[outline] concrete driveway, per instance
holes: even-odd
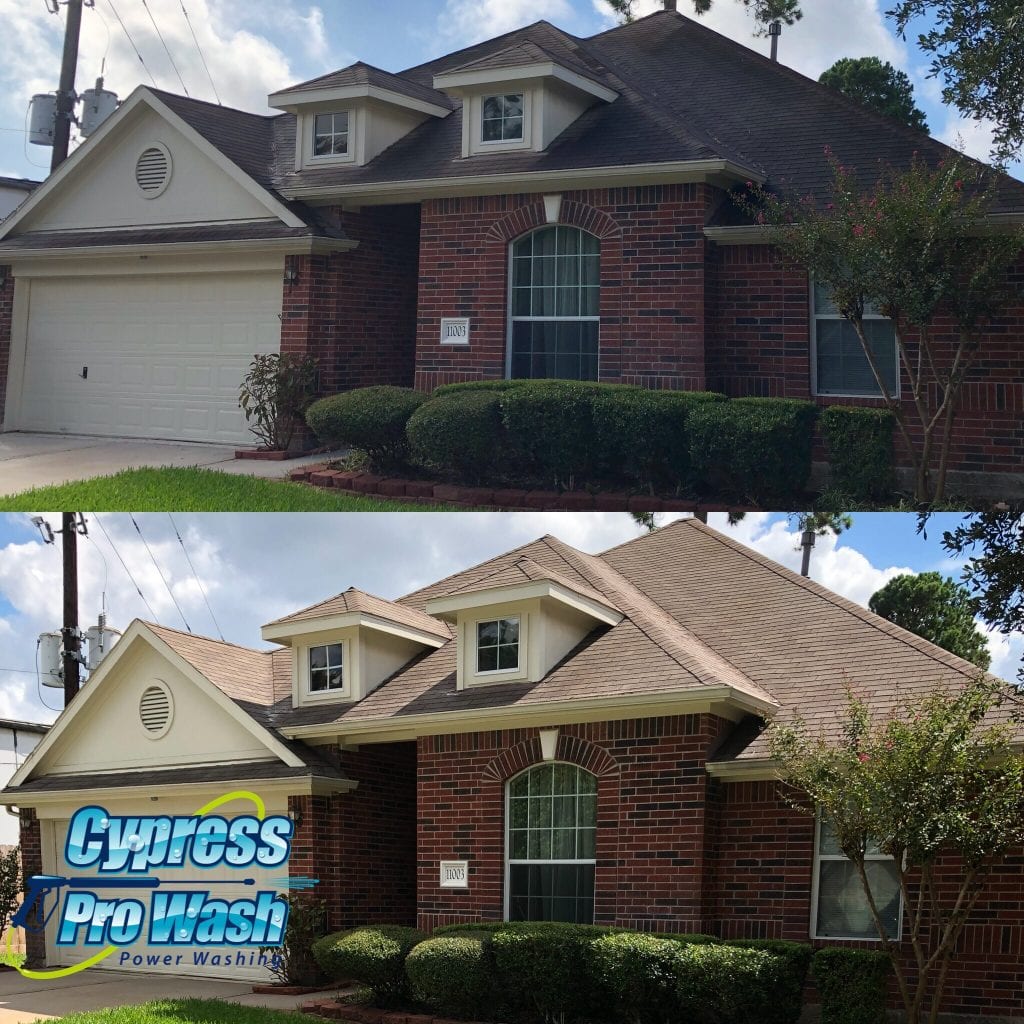
[[[135,972],[124,972],[101,969],[91,969],[69,977],[47,981],[34,981],[23,977],[15,970],[0,971],[0,1024],[21,1024],[42,1018],[57,1017],[71,1013],[139,1003],[165,998],[207,998],[290,1011],[313,996],[256,995],[249,983]]]
[[[0,433],[0,495],[16,494],[30,488],[107,475],[129,468],[175,466],[179,467],[198,466],[233,473],[272,478],[285,477],[290,470],[308,463],[320,462],[344,453],[323,454],[278,462],[234,459],[234,448],[207,444],[102,438],[81,436],[28,433]]]

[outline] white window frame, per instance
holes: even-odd
[[[473,665],[475,677],[492,677],[500,675],[507,675],[520,674],[523,670],[523,623],[521,615],[499,615],[495,617],[480,618],[474,621],[472,625],[473,651],[474,661]],[[503,621],[515,621],[517,625],[517,665],[513,668],[483,670],[479,669],[479,625],[494,622],[500,623]]]
[[[849,863],[849,858],[842,854],[820,854],[822,814],[818,813],[815,817],[814,842],[812,873],[811,911],[809,933],[812,940],[819,941],[830,941],[880,943],[884,940],[879,936],[868,937],[862,936],[818,936],[817,931],[820,872],[821,861],[840,861]],[[902,940],[904,911],[902,890],[900,891],[896,934],[890,938],[896,943]],[[865,861],[893,861],[892,856],[881,854],[866,854]]]
[[[818,387],[818,348],[817,325],[819,317],[816,310],[814,278],[808,277],[809,293],[810,355],[811,391],[813,396],[825,398],[839,398],[862,399],[874,402],[884,402],[885,398],[880,392],[871,395],[834,392],[819,392]],[[896,377],[895,381],[896,387],[892,397],[900,400],[902,369],[898,338],[893,320],[878,314],[865,312],[864,319],[884,321],[894,324],[894,336]],[[846,320],[838,312],[834,315],[822,314],[821,319]]]
[[[526,90],[516,92],[492,92],[481,95],[479,108],[480,114],[478,121],[478,146],[483,147],[502,147],[519,146],[528,141],[527,130],[527,110],[528,94]],[[517,138],[505,138],[488,140],[484,139],[484,120],[494,120],[485,118],[484,109],[488,99],[501,98],[503,102],[503,111],[505,96],[519,96],[522,108],[521,121],[521,135]],[[501,120],[503,132],[506,118],[503,112]]]
[[[550,762],[546,761],[531,765],[506,779],[504,785],[504,816],[503,823],[504,845],[504,869],[503,920],[510,921],[510,877],[512,864],[594,865],[595,871],[594,904],[596,909],[597,884],[596,886],[597,815],[595,810],[595,857],[590,859],[560,860],[556,859],[538,860],[527,860],[517,859],[513,861],[510,855],[510,814],[511,786],[514,780],[542,764],[569,764],[584,772],[588,770],[571,762],[555,760]],[[595,801],[599,795],[600,780],[593,772],[587,772],[594,777],[596,786]]]
[[[538,226],[512,240],[507,247],[506,304],[506,342],[505,379],[511,379],[513,334],[515,322],[552,321],[577,322],[596,322],[598,326],[597,351],[597,376],[593,379],[599,382],[601,378],[601,319],[600,312],[595,316],[563,317],[513,316],[514,283],[514,246],[528,235],[547,227],[565,227],[588,233],[575,225],[557,223]],[[601,293],[600,275],[601,259],[601,245],[598,237],[598,305],[600,311]],[[525,380],[534,378],[518,378]]]
[[[310,136],[308,160],[313,163],[326,162],[347,162],[354,159],[354,117],[352,111],[345,109],[337,110],[321,110],[310,114]],[[317,119],[321,117],[335,117],[345,114],[347,127],[345,132],[346,142],[346,149],[344,153],[332,153],[317,154],[316,150],[317,130]],[[331,132],[332,138],[342,133]]]
[[[335,700],[340,696],[348,696],[350,692],[350,642],[346,640],[326,640],[321,642],[311,643],[302,647],[300,657],[300,680],[303,703],[310,702]],[[339,646],[342,650],[342,684],[340,688],[320,690],[314,690],[310,687],[312,682],[311,673],[310,658],[313,648]]]

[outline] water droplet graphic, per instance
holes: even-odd
[[[184,929],[180,929],[178,934],[180,938],[187,938],[189,934],[188,930]]]
[[[108,818],[104,817],[98,823],[100,828],[104,830],[108,829],[110,825],[110,822]]]
[[[127,838],[126,843],[129,850],[133,852],[138,852],[143,848],[144,842],[140,836],[135,833]]]
[[[186,914],[189,918],[193,918],[197,917],[198,911],[193,907],[187,910]]]

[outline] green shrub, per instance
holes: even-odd
[[[679,963],[684,946],[672,940],[639,933],[615,933],[595,939],[592,944],[593,970],[608,998],[614,1019],[644,1024],[679,1019],[681,1010],[678,987]]]
[[[322,974],[313,953],[313,945],[327,930],[327,906],[325,901],[315,898],[309,894],[293,892],[284,896],[289,906],[289,911],[283,943],[277,947],[260,946],[260,951],[269,955],[269,970],[280,983],[289,985],[310,986],[318,984],[322,979]]]
[[[593,400],[593,427],[598,450],[602,453],[602,467],[612,479],[624,479],[646,488],[678,487],[686,483],[690,474],[690,458],[687,427],[690,410],[710,402],[725,402],[725,396],[709,392],[663,391],[624,387],[598,392]]]
[[[354,980],[367,986],[373,991],[375,1000],[380,1005],[390,1005],[400,1001],[408,994],[407,979],[404,966],[406,957],[413,947],[426,938],[425,934],[413,928],[389,925],[361,927],[325,936],[313,944],[313,955],[325,974],[333,980]]]
[[[408,456],[406,425],[412,415],[426,399],[425,395],[411,389],[389,386],[374,386],[344,392],[321,399],[310,406],[306,413],[306,421],[322,443],[330,445],[346,445],[365,451],[374,465],[380,468],[392,468],[403,465]]]
[[[441,936],[431,938],[415,946],[406,959],[405,968],[414,997],[442,1013],[477,1020],[491,1014],[495,1007],[493,967],[482,939],[456,936]]]
[[[313,357],[279,353],[255,354],[240,389],[239,405],[249,425],[249,429],[264,446],[272,450],[288,450],[305,411],[314,399],[317,382],[317,361]]]
[[[838,948],[827,948],[816,951],[813,960],[813,972],[821,998],[821,1024],[883,1024],[886,1018],[886,1001],[887,981],[892,969],[888,955],[879,951]]]
[[[692,945],[680,945],[676,966],[677,993],[680,1004],[679,1019],[692,1021],[696,1024],[761,1024],[763,1012],[771,1005],[779,957],[764,950],[741,948],[729,945]]]
[[[499,468],[499,459],[503,445],[503,429],[499,392],[485,390],[470,390],[449,393],[431,398],[417,409],[409,419],[406,429],[412,457],[417,463],[431,470],[474,484],[488,482]]]
[[[431,394],[431,398],[439,397],[444,395],[483,391],[490,392],[502,392],[531,383],[532,381],[521,379],[491,379],[487,380],[475,380],[438,386]]]
[[[814,424],[818,409],[812,403],[792,400],[751,398],[719,403],[706,403],[693,409],[688,420],[691,463],[699,485],[704,492],[738,500],[789,504],[801,498],[810,475]]]
[[[830,487],[847,495],[857,501],[875,501],[891,499],[896,487],[894,468],[893,431],[896,417],[887,409],[832,406],[823,411],[820,422],[831,471]]]
[[[796,1024],[802,1014],[804,990],[814,951],[808,943],[766,939],[752,940],[729,940],[728,945],[741,948],[753,948],[771,953],[775,959],[770,968],[771,981],[770,997],[758,1011],[759,1024]]]

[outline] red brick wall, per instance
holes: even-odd
[[[9,367],[13,314],[14,278],[10,276],[11,268],[0,265],[0,425],[3,425]]]
[[[40,824],[33,809],[22,807],[20,811],[20,840],[22,871],[24,879],[36,874],[42,874],[43,868],[42,864]],[[42,967],[46,961],[45,938],[41,931],[27,931],[25,935],[26,949],[26,967]],[[52,901],[56,897],[52,894],[47,898]]]
[[[697,184],[563,192],[559,223],[574,224],[598,236],[601,242],[600,379],[670,388],[698,389],[704,383],[704,266],[706,242],[703,233],[709,190]],[[546,224],[542,195],[509,195],[425,201],[422,209],[415,386],[426,391],[452,381],[504,377],[507,340],[507,284],[509,243],[527,231]],[[472,317],[471,344],[467,349],[439,345],[441,317]]]
[[[716,717],[700,715],[635,720],[561,727],[557,759],[582,765],[598,776],[595,922],[662,931],[700,931],[706,866],[703,804],[708,779],[702,767],[722,724]],[[417,857],[419,925],[425,929],[465,920],[501,920],[504,913],[504,873],[505,783],[513,774],[542,760],[536,728],[422,738],[419,743]],[[469,861],[469,888],[464,890],[440,889],[438,874],[442,858]]]
[[[407,743],[365,747],[358,751],[342,751],[339,757],[343,776],[358,783],[356,790],[331,797],[289,797],[289,808],[293,815],[301,814],[302,822],[296,832],[288,869],[292,876],[305,875],[321,880],[313,892],[327,902],[331,929],[340,929],[370,922],[410,925],[415,921],[415,821],[416,817],[415,744]]]

